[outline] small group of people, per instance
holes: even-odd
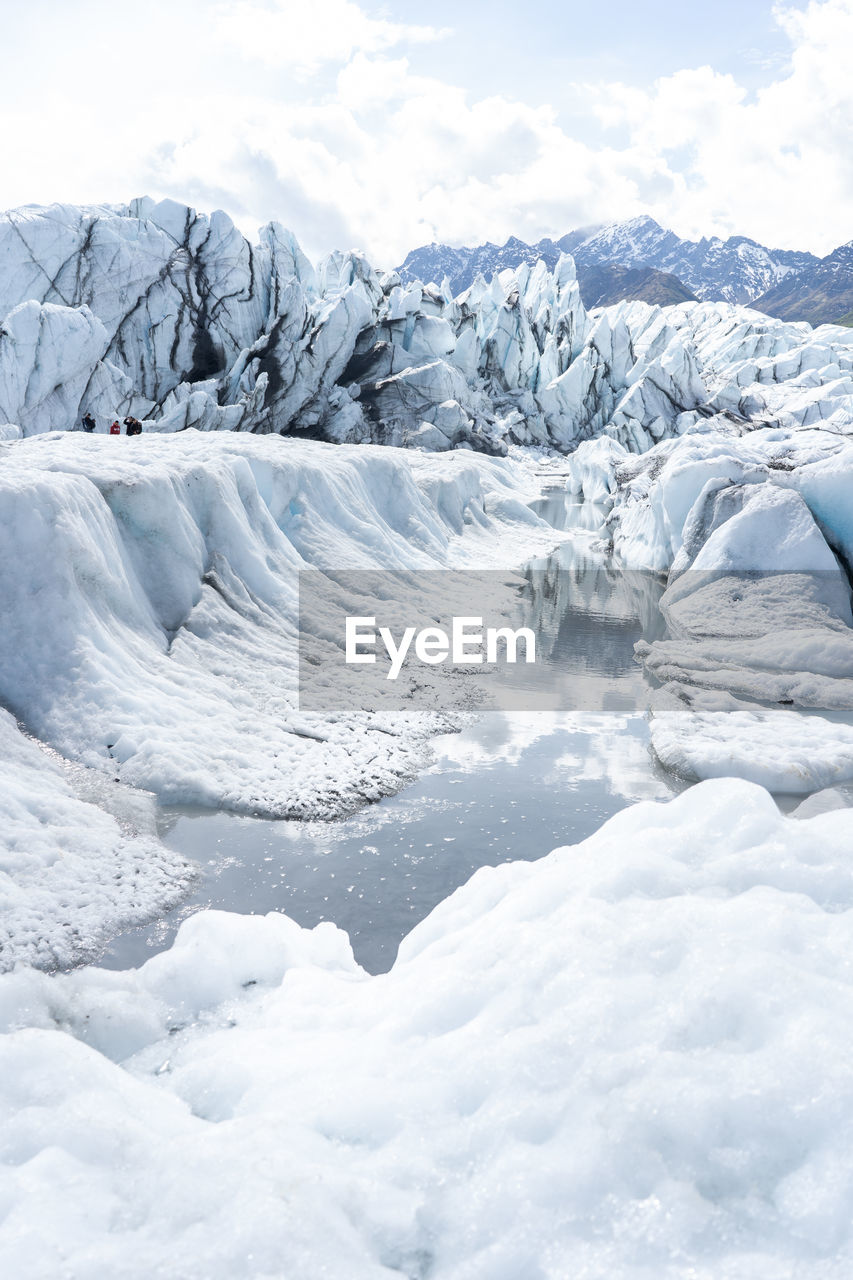
[[[132,416],[124,417],[125,435],[130,436],[142,435],[143,425],[140,420]],[[85,432],[90,433],[96,431],[96,422],[91,413],[87,411],[82,418],[82,427]],[[122,435],[121,426],[118,420],[114,420],[109,429],[109,435]]]

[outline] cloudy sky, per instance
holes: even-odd
[[[395,0],[382,6],[348,0],[151,0],[145,6],[106,0],[0,0],[4,52],[3,127],[0,131],[0,207],[48,201],[117,202],[142,193],[179,198],[205,211],[224,207],[248,234],[272,217],[292,227],[309,253],[359,246],[383,267],[400,261],[410,248],[435,239],[457,244],[562,234],[573,228],[647,212],[684,235],[744,233],[774,246],[827,251],[853,237],[853,1],[708,0],[696,6],[670,0],[540,0],[536,5],[507,0]]]

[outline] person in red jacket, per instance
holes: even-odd
[[[109,435],[120,435],[122,430],[118,421],[114,421],[110,426]]]

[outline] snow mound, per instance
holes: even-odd
[[[201,1280],[279,1276],[372,1280],[393,1274],[448,1280],[477,1277],[623,1276],[641,1280],[827,1280],[852,1266],[849,1153],[853,1135],[853,998],[848,960],[853,942],[853,816],[844,810],[797,822],[782,817],[766,792],[745,782],[703,782],[667,805],[642,804],[620,813],[587,842],[542,860],[481,870],[410,935],[391,973],[371,979],[354,967],[343,937],[328,925],[307,933],[280,917],[197,916],[185,924],[173,949],[130,974],[89,970],[52,978],[26,970],[0,980],[0,1011],[9,1031],[0,1044],[4,1213],[0,1249],[4,1273],[46,1280],[66,1271],[81,1280],[166,1274]]]

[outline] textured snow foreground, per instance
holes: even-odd
[[[145,921],[179,899],[191,878],[188,865],[157,840],[153,797],[119,786],[97,772],[54,759],[21,734],[12,716],[0,709],[0,757],[4,763],[0,809],[0,969],[20,960],[44,966],[70,963],[97,954],[99,942],[133,921]]]
[[[217,1280],[243,1276],[372,1280],[391,1275],[454,1280],[565,1280],[569,1277],[723,1280],[839,1280],[853,1268],[853,1064],[848,1050],[853,1030],[853,813],[832,812],[804,821],[782,817],[767,793],[747,782],[704,782],[668,804],[640,804],[614,817],[591,839],[541,860],[481,870],[410,934],[391,973],[371,978],[353,964],[345,936],[328,923],[306,932],[281,915],[253,918],[206,912],[184,923],[176,945],[135,972],[88,970],[52,977],[27,969],[0,978],[2,1132],[0,1263],[6,1276],[100,1280],[104,1276]]]

